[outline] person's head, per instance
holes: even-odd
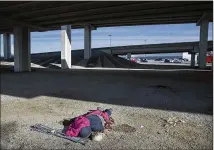
[[[112,108],[108,109],[107,109],[103,112],[106,112],[108,115],[110,117],[112,113]]]
[[[84,138],[86,138],[90,136],[92,132],[90,125],[89,127],[85,127],[80,130],[79,137]]]

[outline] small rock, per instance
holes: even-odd
[[[181,120],[182,123],[187,123],[183,120]]]
[[[157,134],[162,134],[159,132],[157,132]]]
[[[163,127],[168,127],[169,125],[168,124],[164,124]]]
[[[172,120],[176,120],[178,118],[176,117],[172,117]]]
[[[167,122],[170,124],[173,124],[173,122],[171,121]]]

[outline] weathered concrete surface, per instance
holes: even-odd
[[[212,71],[206,71],[134,71],[122,70],[124,71],[112,70],[82,70],[60,71],[53,70],[45,71],[33,68],[31,73],[15,73],[6,69],[2,69],[1,80],[1,148],[37,149],[125,149],[170,149],[174,148],[187,149],[212,149],[212,94]],[[30,125],[37,123],[41,123],[53,127],[62,128],[60,122],[64,119],[74,117],[98,106],[105,107],[112,107],[114,110],[113,117],[116,123],[121,129],[115,128],[115,130],[107,134],[104,140],[100,142],[89,142],[88,146],[84,146],[70,142],[66,140],[35,132],[29,130]],[[179,123],[175,126],[164,127],[164,120],[174,116],[185,121],[185,123]]]

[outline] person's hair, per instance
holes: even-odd
[[[105,129],[107,129],[111,130],[112,129],[112,125],[115,123],[113,118],[111,117],[110,117],[108,122],[105,123]]]

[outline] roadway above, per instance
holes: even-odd
[[[14,26],[25,26],[31,28],[31,31],[39,31],[58,30],[62,25],[71,24],[73,28],[82,28],[86,25],[89,24],[95,27],[123,26],[132,25],[141,25],[164,24],[189,23],[197,23],[203,15],[208,21],[213,21],[213,2],[211,1],[141,1],[113,1],[109,2],[105,1],[101,2],[102,1],[63,1],[65,2],[57,1],[52,2],[48,1],[10,1],[0,2],[0,17],[1,21],[0,26],[0,32],[12,32]]]

